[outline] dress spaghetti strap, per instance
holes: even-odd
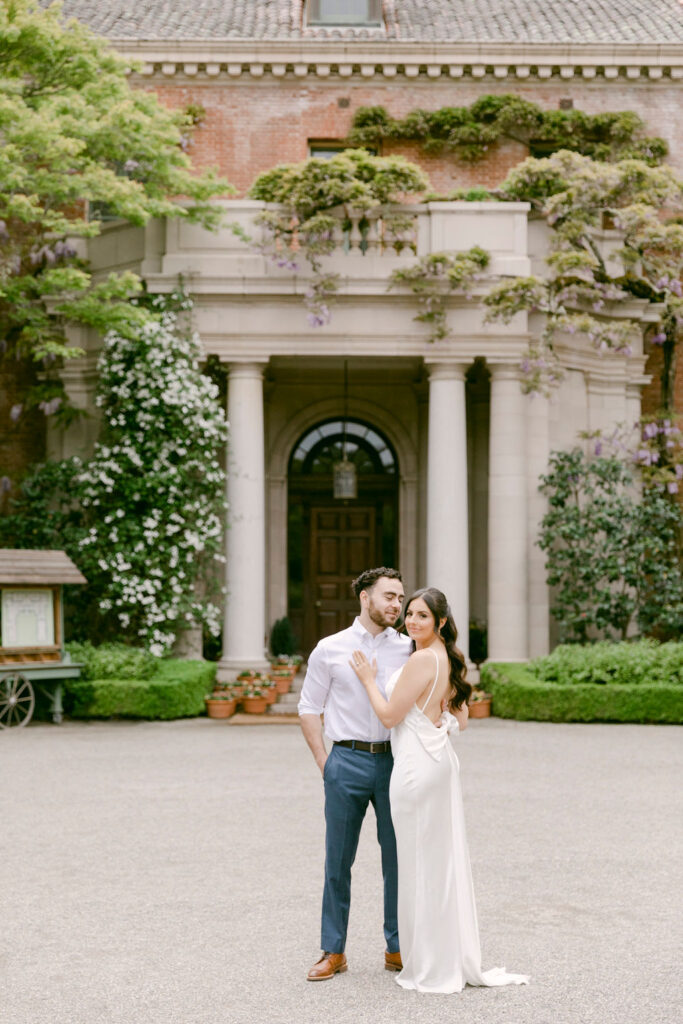
[[[420,710],[424,715],[424,711],[430,700],[433,694],[438,680],[439,668],[439,660],[438,656],[435,651],[431,648],[429,648],[434,655],[437,661],[437,669],[433,684],[429,694],[422,708],[418,710]]]

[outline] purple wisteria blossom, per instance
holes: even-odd
[[[60,396],[56,396],[49,400],[40,402],[38,407],[42,410],[45,416],[53,415],[61,405],[62,399]]]

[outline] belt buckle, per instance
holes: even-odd
[[[384,745],[384,741],[372,741],[370,744],[370,752],[375,753],[382,752]]]

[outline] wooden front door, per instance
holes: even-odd
[[[366,569],[374,566],[377,560],[376,539],[376,507],[320,507],[312,506],[310,512],[309,569],[311,608],[304,611],[306,649],[310,651],[319,639],[348,627],[358,612],[358,602],[350,588],[350,581]]]

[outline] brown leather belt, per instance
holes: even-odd
[[[341,741],[333,741],[333,744],[344,747],[372,753],[383,753],[391,751],[391,745],[390,741],[382,741],[370,742],[354,740],[345,740]]]

